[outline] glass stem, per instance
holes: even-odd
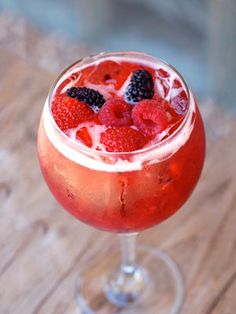
[[[135,272],[136,266],[136,245],[138,233],[132,233],[128,234],[121,234],[119,235],[120,239],[121,257],[121,271],[127,274],[131,274]]]
[[[119,269],[114,271],[107,279],[106,284],[104,288],[105,293],[110,302],[117,305],[121,306],[125,306],[135,301],[142,294],[145,289],[148,279],[146,270],[136,264],[136,242],[138,233],[129,233],[127,234],[119,234],[120,239],[121,255],[121,263]]]

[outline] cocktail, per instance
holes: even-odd
[[[79,60],[60,75],[51,89],[43,110],[38,135],[38,156],[43,175],[52,193],[62,206],[77,219],[95,228],[119,234],[121,245],[121,264],[115,268],[111,256],[108,260],[114,268],[105,276],[96,273],[92,279],[84,269],[83,285],[80,276],[77,294],[78,306],[86,313],[96,313],[100,309],[100,313],[137,313],[141,309],[141,313],[154,313],[150,306],[154,304],[159,284],[156,275],[161,272],[166,275],[165,282],[169,284],[168,289],[173,289],[172,297],[159,313],[178,313],[183,296],[183,290],[181,277],[175,264],[167,255],[160,251],[144,247],[136,249],[135,243],[138,232],[158,224],[172,215],[185,203],[198,181],[203,165],[205,153],[205,136],[201,117],[191,92],[181,75],[171,66],[146,54],[133,52],[121,52],[119,53],[104,53]],[[102,309],[98,302],[91,302],[103,291],[109,305]],[[136,260],[136,251],[140,259]]]

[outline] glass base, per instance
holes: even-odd
[[[79,275],[77,282],[76,293],[76,301],[78,308],[80,314],[111,314],[115,313],[130,314],[136,314],[140,313],[151,314],[155,313],[162,314],[175,314],[179,313],[184,297],[184,288],[182,276],[176,264],[170,257],[160,250],[152,247],[137,245],[137,261],[140,269],[145,275],[145,286],[137,297],[130,300],[129,305],[125,300],[124,304],[117,302],[117,300],[108,288],[108,282],[110,285],[110,279],[119,268],[120,262],[120,252],[114,248],[108,248],[98,253],[85,262],[85,266]]]

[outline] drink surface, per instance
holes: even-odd
[[[138,54],[124,55],[111,55],[89,60],[84,64],[78,63],[68,70],[58,81],[51,96],[51,101],[46,102],[39,129],[38,142],[38,155],[43,174],[50,189],[62,206],[78,219],[100,229],[116,232],[129,232],[142,230],[159,223],[170,216],[187,200],[198,180],[202,168],[205,151],[205,136],[201,118],[193,98],[182,79],[171,67]],[[68,111],[75,107],[75,112]],[[88,100],[94,96],[93,102]],[[70,115],[65,117],[65,112]]]
[[[150,146],[161,141],[166,138],[176,130],[184,118],[188,108],[188,98],[185,86],[181,82],[177,74],[171,69],[167,70],[166,66],[157,64],[154,68],[147,62],[124,61],[113,57],[113,59],[103,60],[74,71],[58,85],[52,101],[52,111],[54,118],[58,125],[66,135],[75,141],[97,150],[101,151],[120,152],[136,150]],[[129,131],[135,131],[136,138],[140,138],[140,143],[131,147],[122,146],[113,148],[106,144],[103,139],[106,134],[108,129],[116,130],[117,127],[124,127]],[[89,102],[90,98],[94,96],[94,92],[98,94],[98,100],[102,102],[96,106]],[[70,121],[63,116],[62,111],[66,107],[72,116]],[[76,93],[84,94],[83,88],[87,92],[88,96],[80,95],[77,100]],[[75,107],[86,104],[85,109]],[[87,137],[83,136],[86,130]],[[73,109],[69,108],[75,108],[75,118]],[[83,104],[80,101],[82,96]],[[64,104],[68,102],[67,106]]]

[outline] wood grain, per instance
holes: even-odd
[[[98,250],[105,245],[114,245],[116,241],[115,236],[94,230],[76,221],[60,208],[49,192],[41,176],[37,162],[36,147],[37,126],[42,108],[48,89],[56,75],[36,63],[28,62],[9,48],[0,48],[1,62],[0,87],[1,91],[0,108],[1,127],[0,132],[0,193],[1,209],[0,232],[0,314],[71,314],[77,312],[73,301],[75,280],[79,265],[87,255],[89,251]],[[202,176],[197,188],[188,202],[176,215],[159,226],[143,232],[139,239],[140,243],[157,246],[168,252],[178,263],[184,275],[186,290],[186,298],[181,314],[236,314],[236,233],[235,229],[236,215],[236,149],[234,144],[236,140],[236,118],[221,111],[209,102],[201,106],[207,128],[208,142],[206,162]]]

